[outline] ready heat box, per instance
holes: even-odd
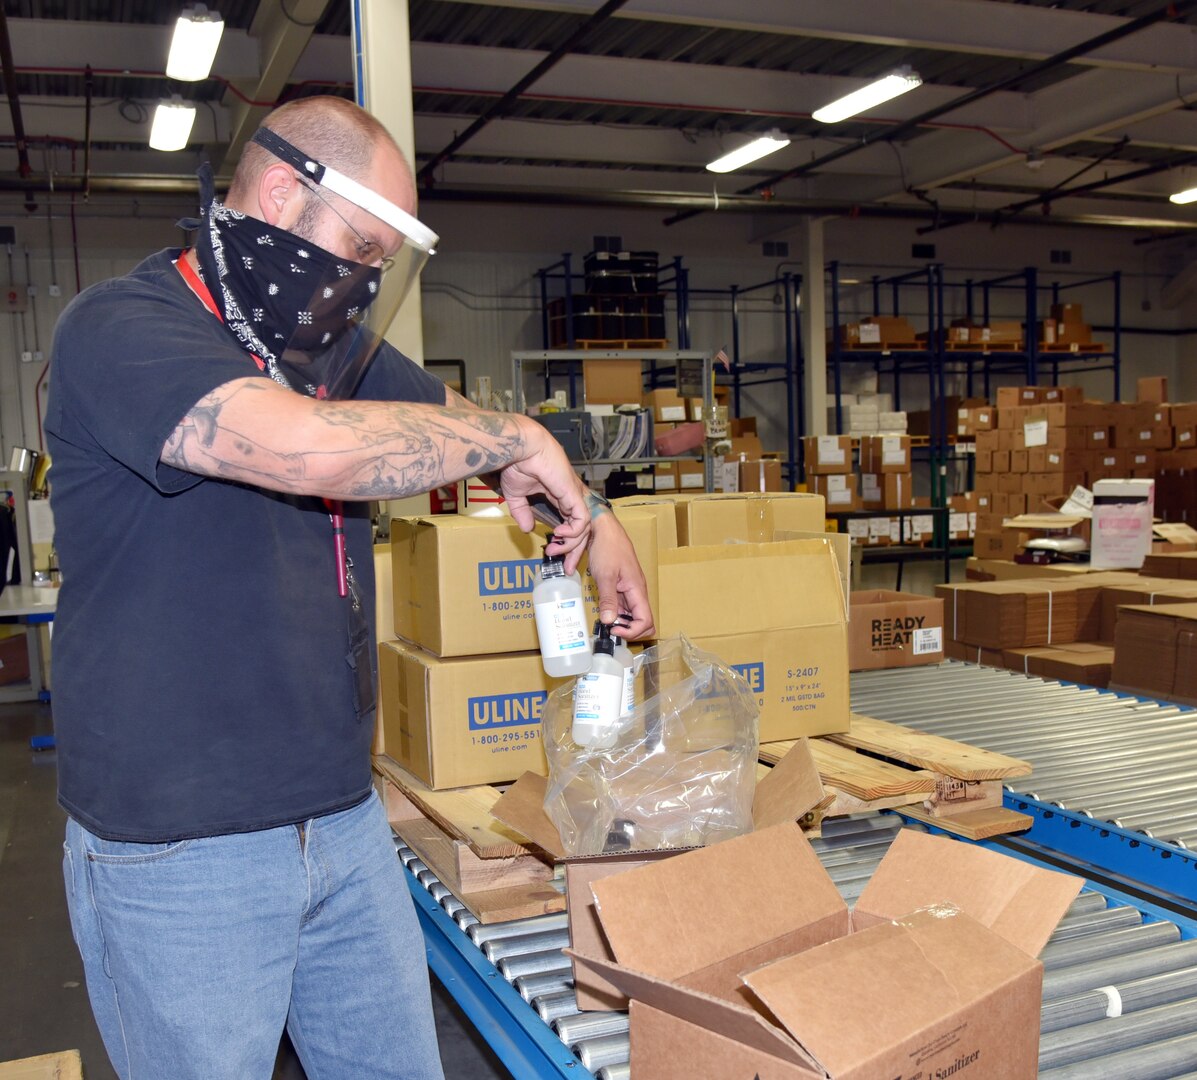
[[[379,645],[380,694],[383,707],[382,733],[384,753],[434,789],[512,781],[527,771],[543,774],[547,771],[540,721],[547,696],[556,684],[544,671],[539,652],[507,655],[441,659],[403,641],[386,641]]]
[[[532,595],[543,556],[545,532],[523,533],[509,517],[439,516],[392,519],[391,532],[394,611],[394,635],[416,644],[441,658],[538,650]],[[615,512],[633,544],[648,585],[650,606],[657,606],[657,527],[654,515],[619,507]],[[589,573],[585,554],[579,567],[583,580],[588,626],[597,618],[598,587]]]
[[[720,1080],[981,1080],[1032,1080],[1037,1076],[1043,967],[1037,956],[1082,886],[1081,878],[1045,870],[963,842],[904,830],[897,835],[851,912],[797,824],[787,823],[596,880],[589,886],[603,937],[588,948],[567,950],[574,960],[630,998],[631,1075],[661,1080],[719,1076]]]
[[[939,663],[944,659],[944,608],[942,599],[886,590],[853,592],[850,597],[850,616],[848,627],[850,668],[855,671]]]

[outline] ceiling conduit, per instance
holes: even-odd
[[[16,73],[8,24],[4,7],[0,4],[0,65],[2,69],[5,92],[8,99],[18,158],[19,175],[23,178],[29,178],[32,174],[18,91]],[[25,209],[31,213],[38,208],[34,195],[35,188],[25,187],[26,195]]]

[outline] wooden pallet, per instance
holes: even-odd
[[[668,339],[575,339],[575,347],[580,350],[649,350],[666,349],[670,346]]]
[[[969,816],[982,811],[1001,811],[1003,803],[1003,783],[1007,778],[1030,775],[1033,767],[1027,762],[899,725],[853,714],[850,732],[826,736],[831,741],[892,762],[928,771],[935,779],[934,791],[924,799],[924,812],[936,820],[971,820]],[[983,827],[1001,831],[1017,831],[1028,826],[1024,817],[1003,814],[984,820]],[[1004,821],[1009,828],[999,829],[999,821]]]
[[[1077,353],[1091,353],[1104,354],[1107,350],[1105,343],[1090,342],[1086,343],[1041,343],[1038,348],[1040,353],[1064,354]]]
[[[70,1050],[0,1063],[0,1080],[82,1080],[83,1076],[81,1058],[78,1050]]]
[[[950,342],[946,344],[946,351],[953,352],[1024,352],[1024,341],[1020,341],[976,342]]]
[[[902,808],[903,814],[930,825],[972,840],[979,840],[998,835],[1024,831],[1032,826],[1034,820],[1029,816],[998,806],[967,811],[952,817],[938,816],[922,808],[914,807]]]
[[[884,341],[882,342],[858,343],[842,346],[842,351],[879,351],[883,352],[898,351],[928,351],[928,345],[916,341]]]

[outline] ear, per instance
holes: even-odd
[[[302,208],[305,191],[296,178],[293,167],[280,162],[264,170],[260,177],[257,192],[258,217],[271,225],[288,230],[298,218]]]

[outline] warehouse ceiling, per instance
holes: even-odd
[[[1132,226],[1164,235],[1197,225],[1197,206],[1174,206],[1167,195],[1197,182],[1197,2],[1149,0],[752,0],[539,0],[409,0],[416,154],[423,198],[585,205],[651,205],[672,221],[715,209],[920,217],[928,232],[974,221]],[[350,0],[217,0],[227,28],[211,79],[195,84],[171,83],[162,75],[173,21],[182,7],[156,0],[3,0],[7,41],[0,40],[8,107],[0,111],[0,198],[7,207],[36,202],[53,178],[55,192],[179,197],[204,156],[227,177],[243,143],[271,104],[314,93],[352,94]],[[924,84],[908,94],[841,124],[821,125],[809,116],[819,106],[903,65],[920,74]],[[189,148],[164,154],[146,148],[153,106],[174,92],[200,105]],[[775,127],[792,139],[789,146],[749,168],[717,178],[703,167],[720,153]]]

